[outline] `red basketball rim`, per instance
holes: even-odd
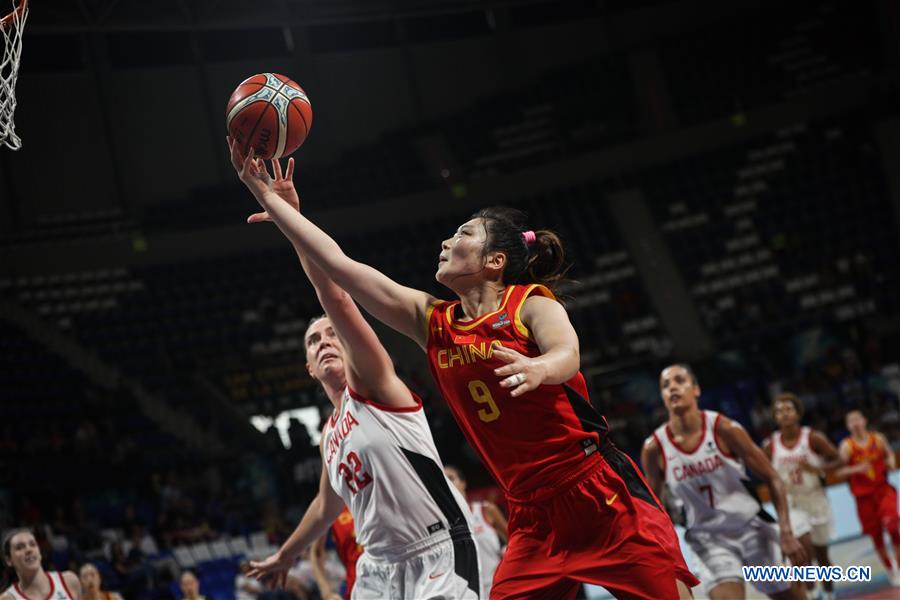
[[[14,19],[21,16],[29,0],[20,0],[18,7],[17,7],[8,14],[3,17],[0,21],[0,27],[6,27],[15,20]]]

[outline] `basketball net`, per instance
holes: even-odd
[[[0,144],[4,144],[12,150],[18,150],[21,146],[21,139],[15,134],[13,117],[16,106],[15,87],[19,69],[22,46],[22,36],[26,19],[28,14],[27,0],[12,0],[12,12],[0,18],[0,36],[2,36],[3,52],[0,62]]]

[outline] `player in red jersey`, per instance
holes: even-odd
[[[345,506],[343,510],[331,525],[330,532],[336,548],[337,554],[346,571],[346,584],[343,599],[349,600],[356,578],[356,564],[363,551],[363,547],[357,543],[354,521],[349,509]],[[311,560],[321,597],[326,600],[333,596],[338,596],[331,589],[324,567],[324,548],[327,535],[323,536],[312,546]]]
[[[457,301],[441,301],[425,292],[400,285],[378,271],[347,257],[336,242],[272,191],[270,177],[250,153],[239,174],[265,211],[297,248],[378,319],[415,341],[427,354],[433,376],[466,437],[507,497],[510,509],[508,549],[495,575],[491,597],[565,598],[574,596],[581,582],[601,585],[620,598],[661,598],[690,597],[689,587],[699,583],[684,564],[672,523],[632,461],[607,440],[607,423],[589,403],[584,377],[579,373],[579,341],[565,310],[547,286],[560,279],[563,265],[562,243],[550,231],[529,232],[522,212],[502,208],[479,211],[442,244],[435,278],[458,295]]]
[[[900,518],[898,514],[897,494],[895,488],[887,482],[887,472],[896,468],[894,453],[882,434],[868,431],[866,417],[858,410],[852,410],[846,414],[846,425],[850,435],[841,442],[839,451],[848,466],[838,470],[839,475],[849,476],[850,489],[856,500],[858,515],[864,534],[869,535],[895,586],[900,585],[900,575],[885,546],[883,536],[885,529],[890,536],[894,549],[895,559],[900,560]]]

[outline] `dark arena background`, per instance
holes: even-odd
[[[900,450],[900,10],[895,0],[777,2],[613,0],[532,1],[396,0],[31,0],[25,31],[14,118],[22,149],[0,148],[0,529],[32,527],[48,572],[96,564],[106,588],[128,599],[181,598],[181,571],[196,572],[201,594],[212,600],[234,599],[239,560],[264,558],[285,541],[318,490],[321,462],[316,443],[333,406],[306,371],[303,339],[308,321],[322,311],[289,243],[272,224],[246,225],[258,205],[231,168],[225,138],[225,103],[238,82],[258,72],[281,72],[304,86],[316,115],[307,142],[294,154],[303,211],[354,257],[404,283],[450,299],[433,277],[441,242],[480,207],[500,204],[527,210],[531,227],[557,230],[572,264],[566,309],[581,341],[581,365],[594,404],[608,419],[613,442],[639,462],[643,440],[668,418],[658,385],[660,369],[676,361],[690,362],[702,386],[700,405],[738,421],[758,444],[776,429],[771,402],[781,391],[793,391],[805,406],[804,422],[838,445],[848,435],[844,415],[856,408]],[[507,505],[435,388],[422,353],[410,341],[375,323],[401,377],[421,396],[440,456],[467,474],[470,496]],[[835,520],[830,550],[834,565],[872,565],[871,582],[837,582],[838,598],[900,598],[860,524],[846,481],[829,472],[827,490]],[[313,600],[320,594],[304,557],[288,597]],[[606,598],[604,590],[587,586],[579,597]]]

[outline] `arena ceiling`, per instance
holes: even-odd
[[[565,2],[540,0],[271,0],[141,0],[32,0],[32,13],[28,25],[36,32],[79,31],[118,31],[174,29],[206,29],[282,25],[298,25],[326,22],[388,18],[402,16],[503,9],[514,6],[549,4],[562,5],[580,5],[597,9],[604,5],[616,4],[597,0],[569,0]],[[647,5],[647,0],[636,4]]]

